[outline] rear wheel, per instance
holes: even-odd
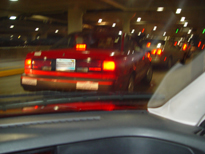
[[[132,75],[129,80],[127,88],[128,93],[129,92],[133,92],[134,90],[134,76]]]

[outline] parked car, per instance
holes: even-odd
[[[148,51],[150,51],[151,55],[151,62],[153,65],[157,65],[164,66],[168,68],[170,68],[174,65],[173,64],[177,62],[177,61],[182,59],[185,52],[182,49],[175,45],[175,42],[169,41],[160,40],[154,39],[148,39],[144,41],[143,46]]]
[[[104,31],[99,31],[86,31],[77,33],[73,33],[64,38],[54,45],[50,51],[35,51],[28,54],[25,61],[25,71],[21,78],[21,84],[25,90],[97,90],[101,91],[114,90],[123,90],[134,91],[134,84],[142,80],[146,83],[150,82],[152,78],[152,69],[150,61],[150,54],[143,51],[141,48],[137,39],[124,33]]]

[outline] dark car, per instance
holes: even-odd
[[[164,66],[168,68],[171,68],[173,64],[177,62],[177,61],[182,59],[185,52],[182,49],[175,45],[175,42],[170,41],[166,41],[157,39],[149,39],[145,41],[144,40],[143,46],[145,47],[147,51],[150,51],[151,55],[151,61],[153,65]]]
[[[143,52],[137,39],[124,33],[101,31],[89,32],[85,32],[73,33],[64,38],[54,45],[50,51],[38,51],[29,53],[26,57],[25,64],[25,71],[21,78],[21,84],[25,90],[47,90],[45,89],[54,90],[97,90],[101,91],[114,90],[124,90],[133,91],[135,83],[142,80],[148,84],[152,78],[152,69],[150,61],[150,54]]]

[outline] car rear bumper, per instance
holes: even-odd
[[[57,90],[70,91],[85,90],[89,90],[106,91],[113,90],[114,88],[115,81],[113,80],[106,80],[94,79],[78,78],[74,78],[56,77],[38,76],[22,74],[21,79],[21,86],[26,90],[36,91],[39,90]]]
[[[167,57],[165,60],[165,57],[161,57],[158,56],[154,57],[150,57],[152,58],[151,61],[152,65],[162,65],[166,64],[167,61]]]

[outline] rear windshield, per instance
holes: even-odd
[[[90,33],[73,33],[75,34],[71,34],[65,37],[54,45],[52,48],[52,49],[56,49],[75,48],[77,44],[86,44],[86,48],[90,48],[105,49],[114,49],[119,50],[121,45],[121,35],[117,35],[98,33],[94,33],[96,34]]]

